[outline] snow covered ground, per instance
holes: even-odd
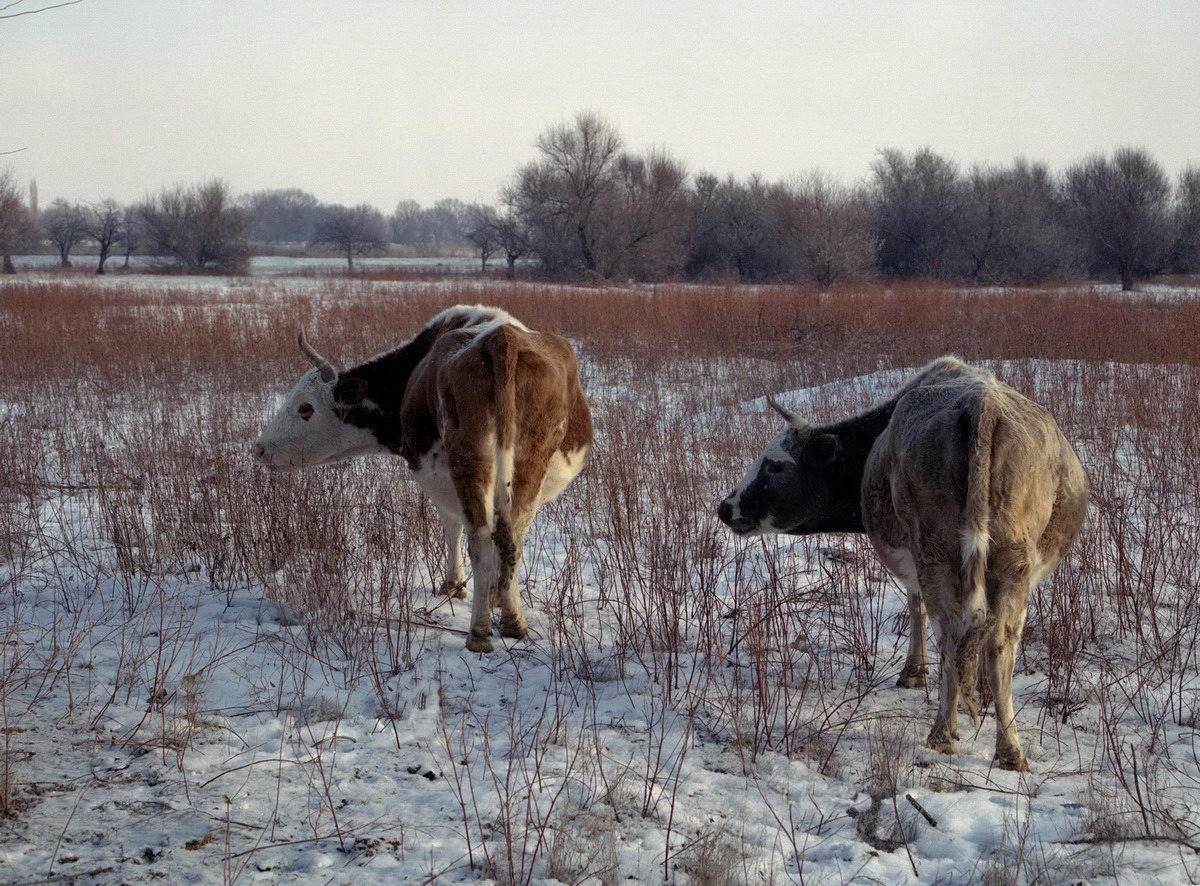
[[[1153,424],[1128,413],[1124,386],[1195,404],[1195,372],[1186,368],[1021,359],[994,364],[1001,377],[1061,408],[1060,418],[1092,471],[1099,501],[1077,555],[1037,594],[1014,688],[1031,771],[1022,775],[992,769],[993,720],[965,733],[956,758],[922,748],[936,699],[928,692],[894,687],[905,644],[904,599],[859,537],[738,541],[722,531],[711,510],[774,428],[758,402],[716,402],[728,366],[695,363],[696,379],[641,380],[629,367],[584,353],[599,435],[590,470],[538,519],[528,541],[523,577],[532,635],[483,658],[461,648],[469,609],[431,593],[439,581],[435,521],[398,466],[379,459],[272,480],[247,466],[240,453],[270,398],[252,397],[209,428],[212,400],[74,411],[60,422],[41,400],[15,395],[0,413],[0,619],[9,816],[0,820],[0,880],[15,881],[222,883],[836,883],[1195,882],[1200,873],[1200,760],[1197,745],[1197,478],[1175,475],[1173,496],[1141,501],[1162,472],[1179,468]],[[845,414],[887,394],[907,372],[894,368],[783,394],[783,401],[817,416]]]

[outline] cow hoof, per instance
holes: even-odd
[[[952,756],[957,753],[956,746],[956,737],[951,737],[944,734],[931,732],[926,740],[926,746],[938,753]]]
[[[469,634],[465,644],[468,651],[479,653],[489,653],[494,650],[494,646],[490,636],[480,636],[474,633]]]
[[[505,638],[522,639],[528,635],[528,625],[522,617],[521,619],[512,621],[506,621],[502,620],[499,630],[500,635]]]
[[[466,581],[454,581],[446,578],[441,585],[440,593],[454,599],[465,599],[467,595],[466,590]]]
[[[998,767],[1003,770],[1019,772],[1027,772],[1029,768],[1027,760],[1022,751],[1018,750],[998,750],[994,758]]]
[[[926,678],[924,672],[905,672],[900,675],[896,683],[896,687],[907,688],[924,688],[926,685]]]

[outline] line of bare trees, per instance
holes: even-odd
[[[527,249],[516,225],[500,219],[491,208],[447,198],[425,208],[410,200],[401,201],[390,217],[368,204],[349,206],[323,202],[301,189],[268,189],[234,198],[226,183],[215,179],[198,185],[170,187],[136,204],[124,206],[110,199],[91,204],[69,202],[60,197],[39,213],[25,205],[16,181],[9,170],[0,174],[0,254],[5,272],[14,273],[11,256],[46,243],[53,247],[63,268],[73,267],[72,258],[85,243],[96,260],[96,273],[104,274],[109,259],[123,247],[126,268],[135,252],[171,261],[189,272],[219,271],[225,273],[243,273],[255,244],[283,244],[322,248],[344,257],[351,271],[356,257],[385,251],[391,244],[420,248],[465,248],[475,244],[484,248],[484,265],[497,248],[504,252],[511,272]],[[480,244],[479,212],[487,216],[489,232]],[[492,223],[500,239],[492,247]]]
[[[1145,150],[1129,148],[1087,158],[1056,173],[1041,163],[1018,159],[1008,164],[961,167],[930,149],[880,151],[867,179],[849,186],[818,172],[782,181],[689,174],[683,164],[664,150],[629,152],[612,123],[586,112],[569,122],[547,128],[536,141],[536,157],[516,170],[495,207],[446,199],[427,207],[405,199],[389,217],[370,205],[327,204],[299,189],[263,190],[235,199],[223,181],[171,188],[130,207],[107,201],[84,206],[56,199],[41,215],[36,228],[11,174],[0,174],[0,256],[11,271],[11,255],[40,235],[54,245],[64,266],[82,241],[96,245],[98,273],[116,249],[168,257],[190,271],[243,271],[254,242],[301,243],[334,251],[353,269],[355,258],[401,244],[416,248],[474,247],[485,272],[491,259],[502,257],[510,277],[523,265],[549,277],[644,280],[733,278],[749,282],[810,281],[823,286],[873,277],[898,278],[929,277],[983,284],[1023,284],[1087,276],[1119,279],[1127,290],[1139,279],[1163,273],[1200,273],[1200,167],[1190,167],[1174,182]]]
[[[257,242],[302,244],[312,242],[322,221],[328,221],[327,216],[342,214],[347,210],[361,208],[323,203],[307,191],[292,188],[260,190],[244,196],[240,202],[251,214],[251,239]],[[370,221],[360,212],[362,226],[372,228],[380,243],[419,247],[455,247],[468,245],[463,226],[469,206],[458,200],[447,197],[425,208],[413,200],[400,200],[391,216],[385,216],[372,208]]]
[[[380,252],[394,242],[415,247],[469,247],[464,227],[470,207],[458,200],[444,200],[424,209],[412,201],[402,201],[390,218],[368,203],[351,206],[323,203],[299,188],[260,191],[235,199],[226,183],[216,179],[198,185],[170,187],[136,204],[123,206],[110,199],[89,205],[58,199],[39,214],[25,207],[14,177],[6,171],[0,179],[0,250],[11,273],[11,255],[47,241],[57,252],[61,267],[72,267],[71,255],[83,244],[90,244],[97,258],[97,273],[104,273],[107,261],[119,247],[124,247],[126,266],[135,251],[170,260],[189,272],[218,271],[235,274],[244,271],[255,243],[300,243],[308,247],[324,247],[345,258],[351,270],[357,256]]]
[[[981,283],[1032,283],[1083,276],[1113,276],[1128,290],[1136,279],[1166,272],[1200,272],[1200,167],[1189,168],[1174,183],[1146,151],[1129,147],[1084,159],[1056,175],[1044,164],[1019,159],[1007,165],[978,165],[965,170],[926,147],[912,152],[883,150],[866,180],[849,187],[819,173],[780,182],[687,174],[683,164],[664,151],[627,152],[614,125],[586,112],[569,123],[548,128],[536,142],[537,158],[518,169],[501,196],[499,208],[470,207],[465,230],[484,262],[504,249],[512,272],[514,260],[527,255],[549,276],[646,279],[735,277],[745,281],[811,281],[823,285],[871,277],[932,277]]]
[[[169,187],[137,204],[124,206],[111,199],[89,204],[71,203],[59,198],[37,216],[23,202],[14,177],[7,171],[0,173],[0,254],[6,274],[14,272],[11,256],[44,238],[55,247],[61,267],[71,267],[71,254],[84,242],[94,245],[97,273],[103,274],[110,257],[123,248],[126,268],[135,250],[172,260],[190,272],[217,270],[227,273],[243,273],[251,253],[248,237],[250,213],[236,204],[226,183],[216,179],[198,185]]]

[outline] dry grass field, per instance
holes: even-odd
[[[1200,305],[1194,293],[1123,296],[1085,289],[965,291],[935,285],[818,290],[737,286],[582,288],[527,284],[363,280],[91,281],[61,276],[4,281],[0,303],[0,880],[106,882],[405,882],[760,884],[866,882],[1196,882],[1200,869]],[[1030,774],[993,770],[991,717],[949,758],[921,748],[936,700],[925,691],[895,688],[907,628],[903,596],[859,536],[735,540],[713,512],[779,423],[758,398],[770,392],[820,422],[881,399],[909,370],[948,351],[985,364],[1054,413],[1091,475],[1094,505],[1072,556],[1034,593],[1014,686]],[[294,474],[268,474],[251,464],[247,448],[274,404],[306,367],[293,336],[302,324],[319,350],[345,366],[402,342],[434,313],[454,303],[491,303],[576,343],[598,437],[586,471],[533,525],[522,576],[532,635],[483,658],[461,649],[469,608],[432,593],[441,581],[441,526],[399,462],[376,458]]]

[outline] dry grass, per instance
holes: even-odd
[[[712,411],[763,394],[926,361],[948,351],[976,360],[1050,359],[1036,373],[1012,363],[1005,378],[1049,406],[1084,456],[1096,490],[1093,513],[1071,558],[1034,594],[1020,671],[1038,675],[1037,705],[1020,716],[1046,746],[1069,745],[1075,718],[1095,699],[1096,673],[1113,686],[1103,708],[1112,728],[1132,721],[1151,732],[1198,717],[1188,675],[1200,672],[1200,553],[1195,521],[1200,452],[1200,302],[1118,298],[1101,293],[1026,290],[989,295],[933,286],[870,287],[830,293],[788,288],[662,286],[630,290],[459,282],[434,286],[331,282],[318,285],[249,284],[218,292],[93,285],[57,278],[0,287],[0,594],[12,597],[0,633],[15,638],[26,624],[16,589],[56,556],[64,598],[111,580],[131,621],[158,619],[155,631],[130,631],[123,683],[106,696],[92,688],[78,701],[81,719],[96,722],[106,706],[144,692],[180,760],[193,733],[206,727],[203,663],[188,661],[186,624],[171,621],[165,588],[179,576],[195,575],[230,593],[253,586],[305,615],[307,648],[287,654],[348,662],[347,671],[378,682],[381,708],[393,711],[384,680],[409,668],[426,647],[413,622],[430,581],[440,578],[441,538],[433,513],[396,467],[373,460],[330,471],[268,476],[253,470],[244,453],[270,403],[304,368],[291,333],[303,324],[319,348],[344,364],[396,345],[438,310],[458,302],[500,304],[534,327],[562,332],[577,341],[601,437],[590,465],[561,503],[545,510],[529,539],[527,591],[548,622],[541,644],[562,698],[637,670],[655,687],[646,756],[633,762],[632,814],[672,821],[679,764],[664,748],[671,716],[738,751],[748,771],[766,751],[809,760],[818,772],[841,773],[840,743],[871,732],[867,700],[895,674],[887,582],[862,539],[806,539],[798,551],[733,541],[715,522],[712,508],[775,427],[768,414]],[[543,857],[566,874],[610,863],[530,832],[562,820],[533,796],[538,775],[489,756],[488,781],[459,784],[466,832],[477,791],[502,796],[505,813],[478,856],[511,882],[527,882]],[[0,813],[15,812],[20,778],[10,771],[9,698],[33,707],[43,687],[72,678],[75,650],[89,626],[65,608],[48,655],[5,642],[0,694],[6,754],[0,777]],[[92,505],[87,517],[110,551],[47,551],[73,528],[72,499]],[[690,849],[693,882],[709,882],[707,856],[729,858],[722,836],[702,836]],[[540,721],[521,741],[561,744],[559,713]],[[826,397],[813,406],[818,421],[866,404]],[[165,678],[181,669],[195,677],[176,698]],[[1187,832],[1190,810],[1171,807],[1174,833]],[[1119,744],[1096,771],[1123,772]],[[553,539],[565,549],[556,560],[545,551]],[[446,750],[460,751],[464,724]]]
[[[463,282],[429,286],[366,286],[337,281],[292,289],[283,284],[237,286],[223,293],[135,287],[97,289],[85,281],[33,281],[6,285],[2,298],[5,320],[0,339],[6,358],[6,382],[52,380],[100,372],[97,381],[129,383],[139,377],[158,386],[183,384],[199,375],[240,388],[275,384],[298,366],[291,332],[300,324],[316,330],[322,343],[349,359],[392,347],[441,307],[460,302],[484,302],[505,307],[534,327],[556,330],[585,343],[591,355],[651,366],[674,360],[761,358],[787,361],[790,383],[857,374],[884,366],[919,364],[932,355],[954,352],[973,360],[1028,357],[1194,365],[1200,361],[1200,303],[1117,297],[1088,291],[1010,290],[1001,297],[938,286],[863,287],[830,293],[802,288],[662,286],[634,290]]]

